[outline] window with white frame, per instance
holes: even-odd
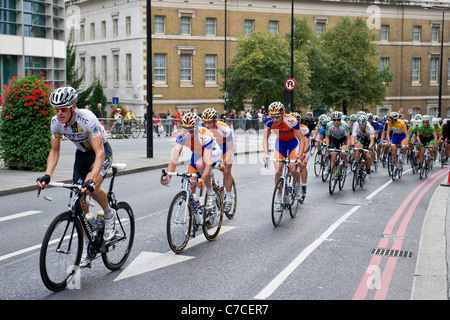
[[[165,34],[165,16],[155,16],[154,19],[154,33],[157,34]]]
[[[438,26],[432,26],[431,41],[434,42],[438,42],[439,38],[439,31],[440,27]]]
[[[132,84],[132,55],[130,54],[126,54],[126,76],[127,84]]]
[[[183,35],[190,35],[191,33],[191,17],[181,17],[180,32]]]
[[[421,36],[421,27],[419,26],[414,26],[413,29],[413,41],[416,42],[420,42]]]
[[[273,35],[276,34],[278,34],[279,30],[279,21],[269,21],[269,33]]]
[[[245,20],[244,25],[244,35],[246,36],[250,34],[254,31],[254,20]]]
[[[438,108],[434,106],[428,108],[428,112],[427,114],[431,117],[437,117],[438,112]]]
[[[430,61],[430,83],[437,83],[438,81],[438,63],[439,59],[437,58],[431,58]]]
[[[114,37],[118,37],[118,30],[119,32],[118,23],[118,18],[114,18],[113,21],[113,33]]]
[[[217,35],[216,34],[216,18],[206,18],[206,35],[213,36]]]
[[[91,40],[95,40],[95,23],[91,23],[90,26],[90,36]]]
[[[216,84],[216,64],[217,56],[215,55],[214,55],[209,54],[205,55],[205,83],[208,84]]]
[[[113,70],[114,68],[113,77],[113,81],[114,85],[118,85],[119,83],[119,56],[120,55],[116,54],[114,55],[113,56]]]
[[[85,84],[85,78],[84,74],[85,76],[86,64],[86,60],[84,56],[82,57],[80,57],[80,71],[81,75],[83,75],[81,83],[84,84]]]
[[[166,82],[166,54],[161,54],[159,53],[154,55],[154,78],[155,84],[165,84]]]
[[[94,80],[96,77],[96,57],[92,56],[94,57],[91,57],[91,78]]]
[[[420,83],[420,71],[421,59],[419,58],[413,58],[412,61],[412,83]]]
[[[325,23],[321,22],[317,22],[316,25],[316,36],[319,37],[325,32]]]
[[[389,58],[387,57],[381,57],[380,60],[380,69],[383,69],[389,66]]]
[[[180,82],[183,83],[192,83],[192,55],[190,54],[180,54]]]
[[[105,39],[106,37],[106,21],[102,21],[101,23],[102,33],[102,39]]]
[[[131,35],[131,16],[127,16],[126,19],[126,34],[127,36]]]
[[[389,25],[382,25],[381,28],[381,38],[380,36],[381,41],[388,41],[389,39]]]
[[[102,79],[102,84],[105,85],[107,84],[107,56],[102,56],[102,74],[101,81]]]
[[[80,26],[80,41],[84,41],[85,39],[85,26],[86,25],[82,24]]]

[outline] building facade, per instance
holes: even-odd
[[[8,82],[14,76],[25,75],[31,72],[39,74],[42,72],[45,77],[57,86],[64,85],[66,78],[66,72],[65,19],[65,7],[64,0],[0,0],[0,87]]]
[[[110,106],[114,97],[118,99],[118,103],[133,111],[136,116],[143,116],[146,109],[146,98],[144,89],[146,69],[146,23],[145,19],[146,1],[130,0],[117,0],[113,1],[95,0],[66,1],[67,11],[77,12],[77,19],[75,25],[71,26],[67,33],[67,40],[71,40],[76,47],[77,57],[76,61],[80,71],[86,72],[80,89],[84,89],[92,84],[97,77],[101,82]]]
[[[288,34],[291,27],[291,0],[230,0],[226,1],[210,0],[151,0],[152,65],[153,111],[157,113],[193,110],[200,112],[210,106],[222,111],[224,103],[222,87],[224,78],[219,71],[229,64],[236,53],[238,39],[253,31]],[[437,115],[439,86],[441,36],[444,31],[442,98],[441,117],[450,117],[450,11],[446,17],[442,27],[442,13],[438,10],[425,10],[422,6],[427,1],[294,0],[294,16],[300,19],[306,17],[318,36],[332,26],[341,21],[342,17],[362,17],[366,19],[369,27],[374,28],[377,34],[380,68],[388,65],[394,73],[394,79],[388,89],[388,95],[380,106],[364,106],[380,116],[401,108],[405,114],[410,108],[414,113]],[[80,6],[84,25],[84,40],[76,41],[81,59],[85,65],[87,85],[91,73],[90,66],[95,65],[97,74],[102,74],[102,58],[106,55],[107,75],[106,91],[109,100],[114,96],[119,96],[122,104],[139,105],[137,112],[140,116],[145,111],[147,66],[146,37],[146,1],[120,0],[113,1],[81,0],[70,3]],[[127,55],[131,55],[132,81],[126,82]],[[115,33],[113,25],[114,18],[118,21],[118,35],[112,39],[107,39]],[[106,38],[101,40],[102,21],[106,21]],[[132,31],[127,35],[127,17],[130,17]],[[96,29],[95,41],[88,38],[92,28]],[[434,1],[434,5],[450,6],[446,2]],[[115,68],[119,79],[118,83],[113,80]],[[81,37],[81,28],[77,37]]]

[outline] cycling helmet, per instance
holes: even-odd
[[[439,121],[438,118],[433,118],[431,122],[433,125],[439,125]]]
[[[69,86],[67,87],[62,87],[58,88],[51,93],[50,98],[50,104],[55,108],[71,107],[73,104],[77,102],[78,95],[75,89]]]
[[[297,120],[299,123],[301,120],[301,115],[299,113],[295,112],[291,112],[290,115],[294,116]]]
[[[218,115],[216,110],[213,108],[206,108],[201,115],[203,121],[211,121],[216,120]]]
[[[422,115],[420,114],[416,114],[414,117],[415,120],[421,120],[422,119]]]
[[[426,115],[422,116],[422,123],[426,121],[429,122],[430,120],[430,116],[429,115]]]
[[[358,125],[361,126],[362,126],[366,125],[367,121],[366,117],[362,116],[359,116],[357,122],[358,120]]]
[[[398,119],[399,116],[397,112],[391,112],[389,115],[389,119]]]
[[[306,113],[307,118],[309,116],[313,116],[313,113],[309,111],[309,112]]]
[[[352,114],[351,116],[350,114],[349,120],[352,121],[356,121],[357,119],[357,118],[356,114]]]
[[[280,102],[274,102],[269,105],[268,110],[269,114],[279,114],[284,113],[285,109],[284,105]]]
[[[402,120],[404,119],[404,115],[400,113],[399,114],[399,119],[403,119]]]
[[[367,120],[373,120],[374,118],[373,114],[371,113],[367,113]]]
[[[331,115],[331,119],[335,120],[336,119],[341,119],[342,117],[341,112],[337,111],[334,111]]]
[[[198,122],[199,118],[195,113],[190,112],[185,114],[184,114],[181,119],[181,124],[183,128],[191,128],[195,126]]]

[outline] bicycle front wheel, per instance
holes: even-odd
[[[114,208],[116,212],[115,223],[116,234],[113,239],[105,243],[105,250],[102,254],[102,259],[106,267],[110,270],[115,271],[121,268],[128,258],[132,248],[134,240],[135,226],[134,214],[130,205],[125,202],[119,202]]]
[[[170,206],[167,221],[167,234],[169,245],[172,251],[176,253],[182,252],[188,243],[192,227],[193,211],[188,199],[186,191],[180,191],[174,198]]]
[[[71,282],[76,280],[76,276],[80,262],[83,248],[83,234],[81,224],[78,219],[73,216],[72,212],[66,211],[55,218],[50,225],[47,230],[42,243],[40,254],[40,259],[39,264],[41,277],[43,282],[48,289],[56,292],[65,289]]]
[[[328,178],[329,174],[331,170],[331,157],[332,156],[328,155],[323,163],[322,172],[322,181],[325,182]]]
[[[321,152],[317,152],[317,153],[314,160],[314,172],[317,178],[320,174],[322,169],[322,165],[323,161],[322,154]]]
[[[339,179],[338,174],[339,170],[338,169],[338,160],[337,158],[330,172],[329,188],[329,192],[331,196],[332,195],[335,189],[337,183]]]
[[[223,219],[223,200],[221,191],[219,187],[215,186],[214,185],[213,190],[215,194],[215,204],[213,208],[208,210],[205,208],[203,212],[203,224],[202,226],[203,232],[207,240],[212,241],[217,237],[220,231],[222,225]],[[207,199],[210,196],[206,195]]]
[[[273,193],[272,204],[271,214],[272,216],[272,221],[275,227],[279,226],[281,222],[283,214],[283,212],[285,208],[285,187],[284,178],[280,178],[277,182]]]

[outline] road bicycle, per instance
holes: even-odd
[[[432,169],[433,161],[430,154],[429,145],[425,146],[423,146],[425,149],[422,164],[420,171],[420,179],[425,178],[427,177],[430,170]]]
[[[413,147],[412,151],[410,153],[410,163],[412,171],[413,175],[414,174],[417,172],[419,172],[420,163],[419,156],[418,147],[417,143],[411,143],[410,145],[414,146]]]
[[[396,153],[394,157],[394,160],[392,160],[392,156],[389,156],[388,161],[388,172],[390,172],[391,179],[394,181],[398,178],[399,180],[401,177],[403,172],[404,156],[403,151],[401,147],[401,143],[394,146],[396,146]]]
[[[360,148],[356,148],[356,147],[352,149],[354,150],[352,151],[358,151],[360,152],[360,156],[358,157],[358,161],[356,161],[352,167],[353,168],[352,190],[355,191],[358,184],[362,188],[365,182],[366,176],[367,176],[366,157],[366,152],[370,151],[371,150]]]
[[[281,174],[275,186],[273,193],[272,203],[271,210],[272,221],[275,227],[279,226],[281,222],[283,215],[284,211],[290,210],[289,211],[291,218],[295,218],[299,208],[300,204],[300,200],[295,199],[297,198],[295,187],[295,180],[290,171],[288,163],[297,163],[297,159],[283,158],[285,159],[270,159],[270,160],[282,163],[283,165]]]
[[[441,148],[439,152],[439,160],[441,164],[441,168],[443,168],[445,166],[446,162],[446,151],[448,144],[447,139],[444,139],[442,143]]]
[[[323,147],[323,153],[322,176],[322,180],[323,182],[327,181],[328,178],[331,170],[331,153],[325,150],[330,150],[328,149],[324,149]]]
[[[322,146],[319,150],[318,148],[316,155],[314,159],[314,172],[317,178],[321,173],[321,172],[323,169],[326,157],[324,152],[323,145]]]
[[[119,137],[123,138],[127,138],[131,137],[135,139],[139,137],[140,133],[140,129],[138,121],[135,119],[131,119],[133,120],[123,120],[119,122],[115,121],[110,130],[111,134],[111,138],[115,138]]]
[[[75,278],[78,271],[84,245],[83,232],[87,237],[89,242],[87,248],[88,256],[91,261],[96,258],[97,254],[101,255],[103,262],[108,269],[114,271],[120,269],[128,259],[133,245],[135,230],[135,222],[133,210],[127,202],[117,202],[116,197],[113,191],[114,182],[117,172],[125,169],[127,164],[112,164],[112,176],[107,194],[109,205],[116,211],[115,222],[116,232],[114,238],[108,241],[103,241],[103,231],[99,228],[95,231],[85,216],[81,207],[81,201],[88,201],[85,193],[81,193],[82,185],[69,183],[50,182],[49,186],[66,188],[70,190],[69,209],[55,217],[49,226],[42,241],[39,264],[41,277],[46,287],[55,292],[65,289]],[[52,200],[47,195],[46,200]]]
[[[194,237],[196,232],[201,226],[206,239],[210,241],[215,240],[219,233],[223,222],[223,199],[219,186],[213,186],[215,201],[213,209],[205,209],[205,204],[209,195],[203,196],[204,188],[200,188],[199,195],[200,200],[196,200],[191,189],[191,184],[198,184],[201,177],[200,173],[178,172],[168,172],[162,170],[161,180],[166,175],[181,177],[182,190],[176,194],[171,203],[169,209],[167,221],[167,235],[170,248],[176,253],[181,253],[187,245],[191,235]],[[202,220],[198,217],[193,218],[196,212],[202,215]],[[196,178],[192,181],[190,178]]]
[[[339,182],[339,190],[342,190],[345,183],[346,178],[347,174],[347,168],[344,162],[343,156],[342,155],[343,151],[340,149],[332,149],[328,148],[330,154],[334,152],[336,152],[337,153],[335,161],[330,172],[329,189],[329,193],[332,195],[334,192],[337,183]]]
[[[232,206],[230,210],[226,211],[224,209],[224,212],[228,219],[233,219],[235,215],[237,206],[237,192],[236,185],[234,180],[233,178],[232,185],[231,193],[232,199]],[[225,201],[225,194],[224,194],[226,190],[224,184],[224,180],[222,180],[222,184],[218,179],[215,178],[213,170],[211,170],[211,181],[213,186],[217,186],[220,190],[221,191],[223,200]],[[218,170],[223,171],[223,168],[220,162],[219,164],[214,165],[213,168]]]

